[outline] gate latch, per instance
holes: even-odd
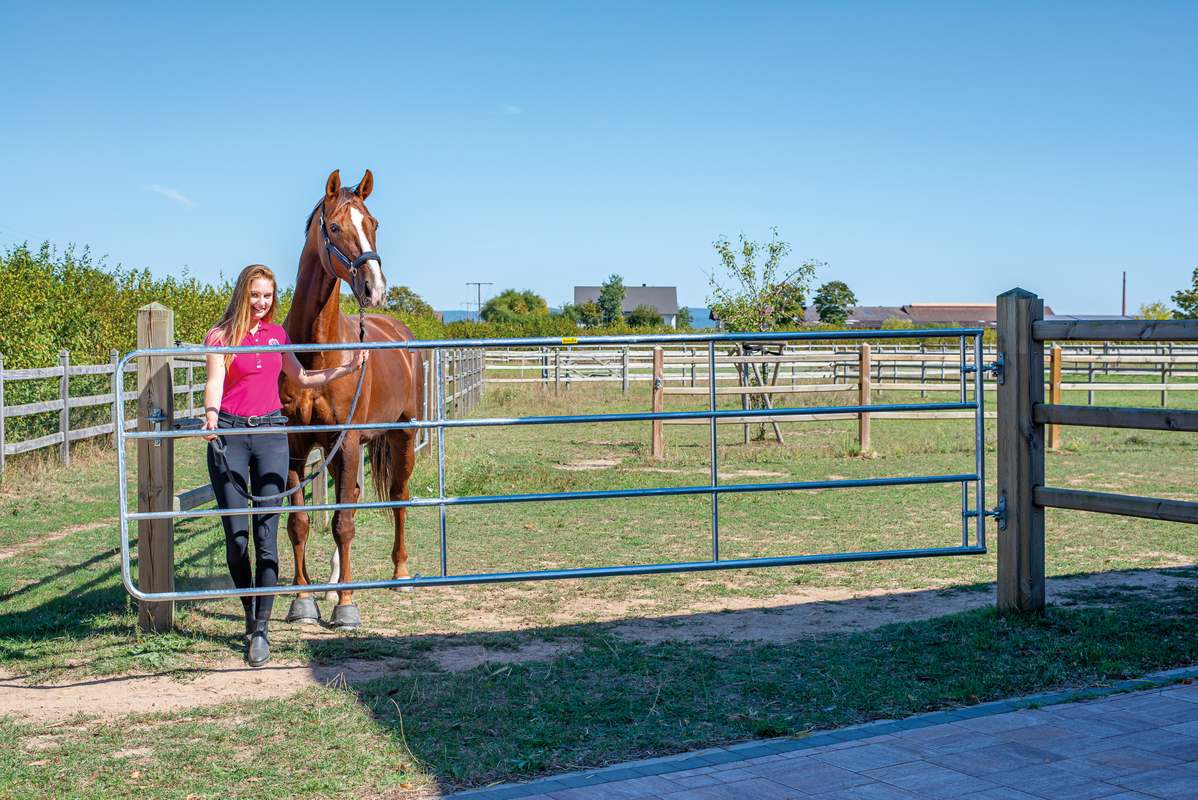
[[[983,365],[982,372],[992,372],[1000,386],[1005,383],[1004,364],[1004,355],[1003,351],[999,351],[996,358],[996,362],[992,364]]]
[[[162,431],[162,424],[167,418],[162,408],[156,406],[152,412],[145,420],[153,424],[153,430],[158,431]],[[153,446],[157,447],[161,447],[161,439],[153,439]]]
[[[984,510],[983,513],[986,516],[994,517],[998,524],[998,530],[1006,530],[1006,497],[1003,495],[998,498],[997,507],[993,510]]]

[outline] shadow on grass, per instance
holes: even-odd
[[[981,598],[983,606],[924,620],[887,624],[853,633],[798,634],[786,641],[748,641],[720,632],[643,641],[626,636],[631,624],[703,626],[704,618],[727,617],[720,613],[618,623],[561,626],[542,630],[435,637],[379,637],[364,633],[309,643],[312,659],[329,664],[352,659],[392,663],[393,672],[356,684],[339,684],[433,773],[453,784],[466,785],[573,770],[758,738],[804,735],[808,731],[1099,683],[1198,662],[1198,600],[1194,575],[1173,575],[1153,592],[1134,588],[1142,570],[1103,579],[1111,588],[1106,607],[1049,608],[1044,615],[999,614],[985,593],[992,584],[958,587],[953,593]],[[440,669],[455,648],[473,651],[457,662],[477,665],[457,672]],[[755,612],[771,619],[809,614],[809,605]],[[521,661],[522,650],[549,654],[545,661]],[[886,601],[886,595],[853,602]]]

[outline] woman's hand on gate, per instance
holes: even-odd
[[[206,415],[204,424],[201,426],[201,430],[210,430],[215,431],[217,428],[217,422],[215,414]],[[209,435],[204,435],[202,438],[209,442],[214,441],[217,437],[216,433]]]

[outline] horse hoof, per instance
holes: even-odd
[[[340,598],[338,592],[334,591],[330,591],[325,594],[324,599],[329,602],[339,602]]]
[[[310,597],[294,598],[285,619],[286,622],[315,623],[321,619],[321,615],[318,607],[314,599]]]
[[[361,625],[361,618],[356,604],[336,605],[331,615],[330,626],[335,629],[346,628],[354,628]]]
[[[415,588],[409,585],[408,586],[390,587],[393,592],[400,593],[413,593]],[[408,579],[406,576],[400,578],[396,578],[396,580],[413,579],[419,579],[421,574],[417,574]]]

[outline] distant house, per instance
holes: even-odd
[[[902,310],[919,326],[937,325],[944,326],[958,325],[965,327],[997,327],[996,304],[966,303],[914,303],[903,306]],[[1052,314],[1051,309],[1045,305],[1044,312],[1047,316]]]
[[[650,287],[644,284],[640,287],[625,286],[625,295],[622,306],[622,314],[627,315],[641,305],[655,308],[662,317],[665,324],[676,328],[678,311],[677,294],[676,287]],[[596,286],[575,286],[574,291],[574,305],[581,305],[592,301],[598,303],[602,287]]]
[[[901,307],[891,307],[879,306],[873,307],[858,306],[850,308],[844,325],[862,329],[881,329],[886,320],[894,318],[906,321],[910,319]],[[820,323],[819,311],[814,307],[807,307],[804,314],[804,322],[810,324]]]

